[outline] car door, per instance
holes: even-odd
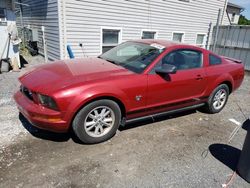
[[[148,111],[150,113],[157,113],[163,111],[170,110],[187,106],[201,102],[203,99],[203,93],[206,87],[206,77],[205,72],[203,66],[203,55],[202,51],[195,50],[191,49],[178,49],[170,52],[161,59],[151,71],[148,75],[147,103]],[[164,64],[171,64],[177,67],[177,72],[173,74],[157,74],[155,71],[156,67],[160,67]]]

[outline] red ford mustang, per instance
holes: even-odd
[[[210,113],[217,113],[221,111],[225,105],[229,95],[241,85],[244,77],[244,68],[240,61],[224,57],[219,56],[207,50],[193,46],[174,43],[162,40],[137,40],[123,43],[96,58],[88,58],[63,61],[59,61],[41,66],[27,73],[20,78],[21,86],[19,91],[15,93],[14,98],[21,113],[35,126],[44,129],[56,132],[66,132],[71,128],[83,143],[96,143],[104,141],[112,137],[120,125],[125,123],[125,122],[152,115],[158,115],[202,107]]]

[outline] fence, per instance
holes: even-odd
[[[212,50],[216,53],[221,55],[230,57],[241,60],[245,66],[245,69],[250,71],[250,26],[244,26],[236,25],[234,26],[230,25],[228,26],[219,26],[218,36],[217,41],[215,45],[215,48],[213,50],[213,43],[211,46]],[[213,41],[215,41],[215,37],[216,29],[215,27],[213,34]]]

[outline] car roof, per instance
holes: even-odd
[[[152,44],[158,44],[167,48],[169,47],[182,45],[186,45],[186,44],[175,42],[166,40],[158,39],[140,39],[138,40],[132,40],[133,42],[137,42],[151,45]]]

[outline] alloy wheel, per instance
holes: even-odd
[[[112,128],[114,124],[115,120],[115,116],[114,111],[110,108],[106,106],[100,106],[95,108],[89,112],[85,119],[84,126],[84,128],[87,134],[92,137],[101,137],[107,134]]]
[[[214,96],[213,101],[213,105],[214,109],[219,110],[223,107],[227,99],[227,93],[225,89],[221,89],[219,90],[218,90]]]

